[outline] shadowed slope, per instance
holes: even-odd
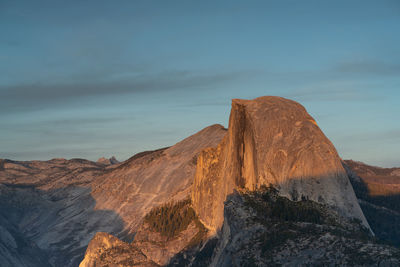
[[[345,160],[344,166],[348,172],[352,184],[361,207],[372,229],[378,238],[382,240],[398,246],[400,245],[400,172],[400,168],[383,168],[371,166],[360,162]]]
[[[14,236],[26,241],[33,248],[37,247],[41,251],[32,257],[36,258],[44,258],[53,266],[75,266],[82,260],[84,251],[87,244],[97,231],[104,231],[115,233],[122,231],[123,222],[115,212],[108,210],[94,210],[95,202],[90,193],[90,185],[97,176],[105,171],[106,167],[91,161],[80,159],[67,160],[63,159],[55,159],[47,161],[23,161],[1,160],[0,181],[0,224],[14,230]],[[23,259],[29,256],[29,251],[18,248],[17,253],[12,253],[12,247],[8,246],[9,251],[0,256],[0,262],[5,262],[3,258],[10,254],[16,259]],[[42,262],[31,260],[28,266],[47,266]],[[10,266],[24,266],[15,263]]]
[[[42,191],[36,188],[17,185],[0,185],[0,225],[5,226],[10,225],[14,231],[14,236],[24,240],[33,248],[39,248],[40,252],[31,253],[26,249],[26,245],[17,243],[17,253],[12,253],[12,246],[6,247],[15,259],[23,259],[30,256],[37,259],[41,257],[46,260],[53,266],[77,266],[82,259],[86,247],[91,238],[99,231],[105,231],[116,234],[122,231],[123,223],[118,214],[110,210],[94,210],[95,202],[90,195],[90,188],[71,186],[57,190]],[[47,266],[44,264],[31,260],[27,266]],[[4,262],[4,258],[10,254],[6,251],[4,254],[0,253],[0,262]],[[14,263],[9,266],[25,266]]]

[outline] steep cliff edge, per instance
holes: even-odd
[[[319,128],[313,118],[306,112],[305,108],[296,102],[279,97],[262,97],[252,100],[233,99],[227,134],[217,147],[205,149],[199,155],[192,194],[192,204],[202,223],[211,230],[216,231],[222,227],[224,202],[234,189],[239,188],[254,190],[263,185],[274,185],[279,191],[280,195],[287,197],[292,200],[308,199],[330,206],[339,212],[342,216],[359,219],[368,228],[368,224],[361,210],[340,159],[333,145]]]

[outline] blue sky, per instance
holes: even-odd
[[[0,157],[20,160],[81,157],[95,160],[102,156],[115,156],[122,161],[138,152],[171,145],[206,126],[217,123],[227,126],[231,98],[253,98],[264,95],[277,95],[293,99],[304,105],[336,147],[341,156],[380,166],[400,166],[400,46],[400,1],[92,1],[14,1],[0,0]]]

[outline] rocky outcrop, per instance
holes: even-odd
[[[333,145],[318,127],[315,121],[299,103],[279,97],[261,97],[253,100],[233,99],[229,123],[228,133],[217,147],[205,149],[199,156],[192,194],[192,203],[202,222],[211,230],[215,231],[221,228],[223,221],[223,207],[225,199],[236,188],[245,188],[253,191],[263,185],[272,184],[279,190],[280,194],[294,200],[305,198],[328,205],[340,212],[343,216],[361,220],[366,227],[368,224],[361,210],[340,159]]]
[[[84,259],[80,264],[79,267],[95,267],[118,266],[141,266],[146,267],[159,266],[150,260],[134,246],[124,242],[113,236],[107,233],[99,232],[94,237],[90,242],[86,251]]]

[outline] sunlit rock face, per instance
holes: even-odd
[[[192,194],[192,203],[202,222],[211,230],[217,230],[222,226],[224,202],[227,196],[232,193],[235,188],[257,189],[262,185],[272,184],[279,190],[280,194],[294,200],[306,198],[331,206],[344,216],[361,220],[364,225],[368,225],[356,199],[353,189],[343,168],[339,157],[333,145],[320,129],[313,118],[306,112],[305,108],[296,102],[279,97],[262,97],[252,100],[233,99],[227,134],[217,147],[205,149],[201,152],[197,162],[197,169]]]
[[[159,266],[150,260],[142,253],[136,248],[132,246],[109,234],[102,232],[98,232],[90,242],[89,244],[83,260],[79,265],[79,267],[95,267],[118,266],[144,266],[142,267]]]

